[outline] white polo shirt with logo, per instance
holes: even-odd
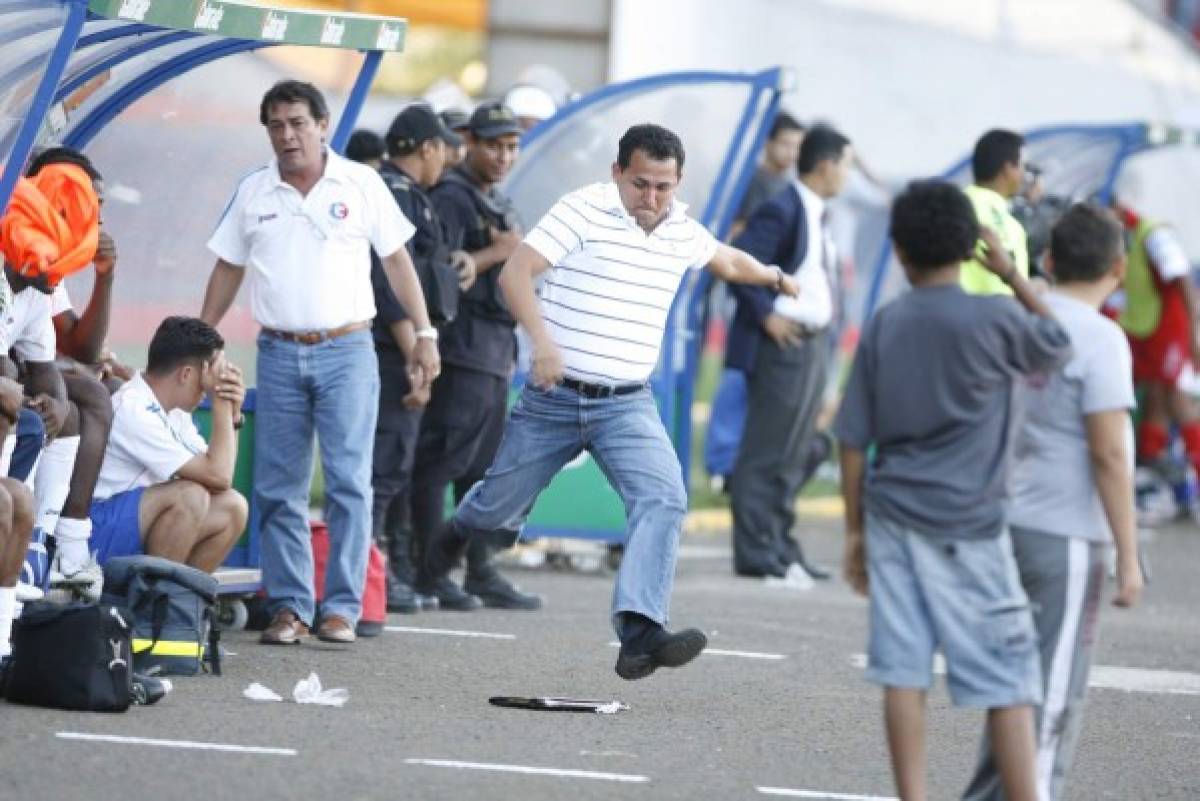
[[[242,179],[207,246],[225,263],[250,269],[253,317],[263,327],[292,332],[324,330],[373,319],[376,312],[370,276],[370,252],[372,248],[383,258],[396,253],[416,231],[400,210],[377,171],[328,151],[324,174],[306,196],[282,180],[276,161]]]
[[[659,358],[667,316],[685,273],[708,265],[717,251],[718,241],[699,223],[686,215],[686,204],[675,200],[665,218],[648,235],[625,209],[615,182],[593,184],[563,196],[523,240],[552,264],[540,291],[541,310],[550,334],[562,353],[565,375],[582,381],[612,385],[643,382],[649,378]]]
[[[193,422],[192,416],[183,409],[164,410],[140,371],[134,378],[122,386],[112,397],[113,417],[111,429],[93,499],[102,501],[124,492],[165,482],[172,479],[183,466],[197,455],[207,453],[208,445]]]

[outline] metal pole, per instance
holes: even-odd
[[[25,117],[22,122],[0,179],[0,214],[5,210],[17,181],[34,144],[44,118],[51,106],[55,92],[82,31],[87,13],[87,0],[56,0],[61,5],[68,6],[68,16]]]

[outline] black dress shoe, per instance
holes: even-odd
[[[464,582],[463,589],[481,600],[485,606],[491,608],[532,611],[540,609],[543,604],[542,596],[523,592],[495,571],[482,577],[468,576]]]
[[[416,589],[419,594],[431,596],[437,599],[440,609],[450,611],[473,611],[482,607],[483,603],[477,596],[467,593],[446,575],[435,579],[419,579]]]
[[[659,625],[622,644],[615,667],[616,673],[623,679],[632,681],[647,677],[659,667],[681,667],[696,658],[707,645],[707,638],[700,630],[692,628],[673,633],[669,632]]]
[[[415,614],[421,611],[422,605],[418,596],[411,586],[399,579],[389,566],[386,576],[386,607],[388,612],[407,614]]]
[[[811,562],[802,557],[797,560],[797,564],[814,580],[829,580],[832,575],[830,571]]]

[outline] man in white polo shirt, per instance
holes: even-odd
[[[689,269],[705,268],[726,281],[771,286],[789,297],[798,293],[794,280],[735,249],[719,243],[674,200],[685,157],[680,138],[660,125],[632,126],[621,139],[611,183],[595,184],[565,195],[526,237],[504,266],[500,282],[513,315],[533,340],[531,376],[509,418],[498,455],[483,479],[474,485],[426,555],[426,570],[444,576],[472,536],[514,542],[535,500],[561,467],[585,450],[593,456],[624,501],[628,519],[627,541],[612,601],[613,624],[622,642],[615,671],[627,681],[646,677],[659,667],[679,667],[695,658],[708,642],[697,628],[670,634],[665,628],[678,542],[687,504],[681,469],[647,383],[659,357],[666,319],[681,281]],[[549,271],[538,299],[534,292],[533,277]]]
[[[326,513],[331,541],[319,638],[332,642],[351,643],[360,612],[370,540],[372,447],[380,381],[369,324],[376,313],[370,275],[370,249],[380,255],[389,284],[414,324],[418,340],[411,365],[416,390],[433,381],[440,369],[435,329],[431,328],[417,275],[404,245],[414,232],[376,171],[343,158],[325,146],[330,117],[323,95],[311,84],[283,80],[265,94],[259,111],[276,157],[270,164],[243,179],[208,244],[218,259],[208,286],[201,317],[215,325],[227,311],[247,271],[252,275],[252,311],[262,330],[258,337],[255,496],[261,519],[263,578],[273,619],[261,638],[268,644],[293,644],[307,636],[315,614],[312,556],[308,514],[314,432],[319,439],[325,479]]]
[[[150,342],[146,369],[124,384],[112,397],[113,421],[91,507],[92,543],[101,565],[114,557],[143,553],[168,559],[211,573],[222,563],[244,529],[248,513],[247,501],[231,487],[237,452],[235,422],[244,394],[240,370],[226,360],[223,353],[224,341],[213,328],[195,317],[169,317],[160,325]],[[212,434],[206,444],[190,415],[207,393],[212,397]]]

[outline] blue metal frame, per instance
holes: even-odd
[[[195,38],[200,35],[189,31],[178,31],[137,44],[112,54],[74,76],[60,86],[55,96],[55,102],[60,102],[81,86],[96,76],[119,65],[125,61],[162,47]]]
[[[346,103],[330,145],[333,150],[340,154],[344,152],[345,145],[353,131],[362,107],[369,93],[370,87],[377,73],[384,54],[380,51],[367,51],[358,76]]]
[[[1035,129],[1025,134],[1026,143],[1034,143],[1057,136],[1067,135],[1104,133],[1116,136],[1120,140],[1121,145],[1109,168],[1101,187],[1098,201],[1106,203],[1111,199],[1112,191],[1121,168],[1127,159],[1155,146],[1147,138],[1148,128],[1144,123],[1124,123],[1123,124],[1059,125]],[[877,307],[885,278],[891,262],[892,250],[890,240],[885,239],[874,267],[871,283],[864,306],[863,321],[869,320]],[[970,164],[971,158],[967,155],[939,174],[944,178],[952,177]]]
[[[693,337],[687,348],[684,368],[675,387],[679,395],[679,407],[689,411],[685,420],[673,419],[676,447],[684,474],[685,487],[689,485],[692,445],[690,412],[695,396],[695,385],[703,350],[708,290],[714,278],[705,271],[700,276],[688,297],[686,327]],[[754,83],[751,97],[739,125],[739,131],[728,151],[721,169],[721,176],[726,182],[733,172],[738,155],[744,152],[752,155],[760,152],[781,103],[781,94],[778,90],[782,69],[776,68],[759,73]],[[746,159],[718,219],[713,219],[719,206],[718,191],[724,191],[723,180],[715,188],[704,214],[704,223],[722,241],[729,230],[739,202],[751,180],[757,161],[752,157]],[[764,92],[772,92],[748,151],[742,149],[749,123],[757,109]],[[678,310],[673,307],[667,323],[669,333]]]
[[[82,31],[87,15],[87,0],[57,0],[60,5],[68,6],[68,15],[60,36],[17,135],[0,179],[0,214],[6,209],[17,180],[29,155],[42,123],[52,104],[55,89],[63,74]]]
[[[63,144],[82,150],[99,132],[108,123],[137,100],[173,78],[212,61],[241,52],[246,52],[271,45],[265,42],[250,40],[222,39],[205,46],[191,50],[167,61],[126,85],[99,104],[70,132]]]

